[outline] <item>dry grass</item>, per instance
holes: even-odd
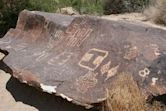
[[[147,17],[147,19],[152,21],[157,24],[165,25],[166,27],[166,0],[152,0],[151,3],[151,4],[148,9],[145,10],[144,13]]]
[[[111,86],[111,88],[108,92],[108,100],[106,102],[106,106],[105,111],[145,111],[145,107],[144,104],[145,102],[143,98],[137,85],[134,81],[132,77],[128,74],[120,74],[117,78],[113,83]]]
[[[161,102],[154,101],[154,102],[149,108],[149,110],[154,111],[166,111],[165,106],[160,103]],[[148,111],[148,110],[147,109],[147,111]]]
[[[121,73],[123,74],[119,74],[118,76],[110,87],[110,89],[108,91],[108,98],[104,105],[103,111],[166,111],[166,107],[161,103],[157,101],[153,101],[153,103],[151,104],[146,102],[146,101],[139,88],[138,87],[137,83],[134,81],[131,75],[126,73]]]

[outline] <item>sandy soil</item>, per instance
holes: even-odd
[[[0,107],[0,111],[38,111],[37,109],[32,106],[31,106],[24,104],[23,103],[18,101],[17,103],[16,101],[11,94],[6,88],[6,85],[10,78],[10,75],[1,70],[0,71],[0,103],[1,101]]]

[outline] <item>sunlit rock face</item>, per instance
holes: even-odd
[[[151,93],[153,95],[166,93],[166,85],[165,81],[166,67],[166,31],[141,24],[141,25],[134,23],[130,23],[122,21],[110,21],[94,17],[88,17],[82,16],[74,17],[57,14],[32,11],[26,11],[26,10],[20,13],[16,29],[10,29],[6,35],[0,40],[0,49],[8,52],[8,55],[3,60],[11,69],[11,75],[19,80],[19,81],[35,87],[44,92],[54,94],[74,103],[84,106],[88,108],[92,107],[94,103],[100,103],[107,99],[107,89],[112,89],[111,84],[122,74],[127,74],[132,76],[133,80],[137,83],[141,93],[142,93],[146,99]]]

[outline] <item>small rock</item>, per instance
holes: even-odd
[[[60,13],[68,15],[79,15],[79,11],[78,13],[73,7],[67,7],[63,8],[59,9],[58,8],[57,13]]]

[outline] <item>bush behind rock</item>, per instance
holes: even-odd
[[[18,15],[23,9],[34,10],[50,12],[55,12],[59,9],[66,7],[72,7],[76,10],[81,14],[90,14],[97,15],[108,14],[123,13],[127,12],[140,11],[148,4],[149,0],[0,0],[0,36],[2,36],[6,33],[9,28],[11,28],[15,27],[18,17]]]
[[[146,7],[147,7],[150,1],[151,0],[106,0],[102,1],[104,2],[104,14],[116,14],[128,12],[140,12],[144,10],[145,8]]]
[[[157,24],[165,25],[166,27],[166,0],[152,0],[151,3],[151,4],[144,12],[144,13],[147,17],[147,19],[152,21]]]

